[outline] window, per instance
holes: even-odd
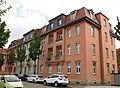
[[[45,50],[44,52],[43,50],[41,55],[40,53],[41,59],[44,58],[45,58]]]
[[[61,25],[62,24],[62,20],[60,18],[58,21],[58,25]]]
[[[105,36],[105,40],[107,43],[107,35],[106,31],[104,35]]]
[[[109,63],[107,63],[107,74],[110,74],[110,70]]]
[[[70,55],[71,53],[71,46],[69,45],[67,45],[67,55]]]
[[[91,20],[92,18],[94,20],[95,19],[94,12],[92,11],[90,11]]]
[[[96,63],[97,62],[93,61],[93,74],[96,74]]]
[[[67,62],[67,74],[70,74],[71,72],[71,62]]]
[[[79,74],[80,74],[80,61],[77,61],[76,64],[76,73]]]
[[[113,44],[113,39],[111,35],[110,40],[112,46]]]
[[[112,59],[114,59],[114,52],[112,50]]]
[[[76,35],[80,35],[80,26],[76,26]]]
[[[67,36],[68,38],[71,37],[71,29],[68,29],[67,32]]]
[[[50,26],[51,29],[53,29],[53,23],[51,23]]]
[[[91,33],[92,37],[95,37],[95,31],[93,26],[91,29]]]
[[[113,63],[112,68],[112,73],[116,72],[115,71],[115,65]]]
[[[43,38],[42,41],[42,45],[45,45],[46,43],[46,38]]]
[[[108,50],[108,48],[106,48],[106,57],[109,57]]]
[[[92,54],[95,55],[96,54],[95,45],[96,44],[92,44]]]
[[[70,19],[73,20],[77,17],[76,16],[77,11],[75,10],[76,11],[72,11],[70,14]]]
[[[105,28],[107,25],[106,24],[106,20],[104,18],[104,24]]]
[[[52,73],[52,66],[50,65],[48,65],[48,73]]]
[[[62,66],[63,65],[59,64],[57,66],[57,73],[62,73]]]
[[[31,32],[30,37],[31,38],[33,38],[33,34]]]
[[[76,54],[79,54],[80,52],[80,43],[77,43],[76,46]]]
[[[44,66],[42,64],[40,67],[40,73],[43,73],[44,71]]]

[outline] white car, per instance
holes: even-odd
[[[43,76],[33,75],[29,75],[31,76],[27,77],[27,81],[30,82],[43,82],[44,81]]]
[[[53,74],[44,79],[44,85],[50,84],[54,84],[55,88],[56,87],[60,84],[67,87],[67,86],[69,83],[69,81],[66,75]]]

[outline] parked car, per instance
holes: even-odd
[[[30,82],[41,82],[42,83],[44,81],[43,76],[33,75],[29,75],[31,76],[27,77],[27,81]]]
[[[23,85],[21,81],[17,76],[13,75],[4,75],[0,76],[0,88],[23,88]]]
[[[53,74],[44,79],[44,85],[50,84],[54,84],[55,88],[56,87],[60,84],[67,87],[67,86],[69,83],[69,81],[66,75]]]
[[[21,76],[18,75],[18,79],[19,78],[23,81],[27,81],[27,77],[29,77],[29,75],[25,74],[23,76],[19,75]]]

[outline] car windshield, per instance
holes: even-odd
[[[6,76],[6,81],[9,82],[17,82],[21,80],[17,77],[15,76],[8,76],[7,78]]]
[[[40,78],[44,78],[42,76],[38,76]]]

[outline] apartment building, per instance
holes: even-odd
[[[3,66],[5,69],[5,73],[3,74],[9,74],[9,72],[12,72],[10,74],[16,74],[16,63],[14,63],[12,67],[9,67],[8,63],[7,65],[7,54],[9,54],[11,50],[13,50],[16,58],[17,60],[17,48],[21,41],[21,39],[17,39],[13,41],[12,41],[8,48],[6,50],[6,54],[5,65]],[[10,71],[10,70],[11,70],[12,71]]]
[[[34,64],[32,60],[33,59],[30,59],[29,55],[29,51],[30,43],[34,38],[34,34],[35,30],[34,29],[24,34],[23,35],[22,41],[20,45],[23,45],[25,47],[26,51],[25,55],[26,53],[26,57],[25,60],[22,64],[22,70],[21,74],[20,73],[20,64],[18,61],[17,64],[16,74],[17,74],[21,75],[28,74],[29,75],[33,74],[33,68]]]
[[[0,74],[5,74],[6,70],[5,71],[6,61],[6,49],[4,48],[0,48],[0,55],[3,55],[3,58],[0,57],[0,59],[3,59],[4,61],[2,67],[0,69]]]
[[[104,14],[100,12],[95,14],[93,10],[91,9],[87,9],[84,7],[80,9],[72,11],[69,15],[62,14],[50,20],[49,19],[49,24],[41,28],[41,33],[42,43],[41,41],[42,47],[43,47],[41,56],[39,61],[39,65],[38,69],[39,73],[45,77],[51,74],[56,73],[63,74],[67,75],[70,80],[74,82],[80,82],[81,84],[88,83],[102,83],[100,82],[106,83],[110,82],[111,78],[110,73],[115,72],[113,73],[117,73],[117,61],[116,56],[115,37],[114,33],[112,30],[111,25],[109,22],[109,18],[104,15]]]

